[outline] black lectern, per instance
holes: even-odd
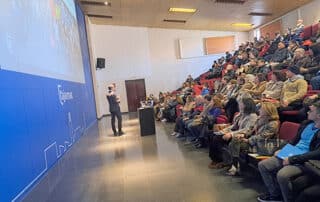
[[[151,135],[155,134],[155,124],[153,107],[143,107],[145,108],[140,108],[139,107],[138,112],[140,127],[140,132],[141,136]]]

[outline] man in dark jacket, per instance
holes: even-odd
[[[285,42],[279,42],[278,44],[278,48],[272,56],[270,62],[270,64],[272,68],[278,65],[284,61],[286,58],[287,60],[288,55],[288,51],[284,43]]]
[[[108,91],[107,98],[109,105],[109,110],[111,114],[111,122],[112,128],[114,135],[115,136],[119,135],[119,136],[124,134],[122,130],[122,119],[120,107],[119,103],[120,103],[119,97],[117,97],[114,91],[114,85],[109,85],[108,87]],[[115,117],[117,117],[118,123],[118,133],[115,126]]]
[[[292,200],[292,194],[290,189],[288,185],[293,176],[297,176],[303,174],[303,170],[301,165],[305,162],[311,159],[319,159],[320,152],[320,103],[318,102],[311,105],[308,114],[308,121],[302,124],[295,139],[290,143],[295,147],[303,151],[302,154],[296,155],[282,159],[280,159],[277,155],[279,151],[275,152],[274,156],[268,159],[261,161],[258,165],[259,170],[265,184],[269,192],[258,197],[258,201],[282,201],[283,198],[286,202]]]

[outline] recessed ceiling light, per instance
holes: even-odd
[[[170,7],[169,12],[180,12],[191,13],[195,13],[197,10],[198,9],[188,8],[171,8]]]
[[[254,24],[246,23],[232,23],[232,26],[247,27],[252,27],[253,25]]]
[[[109,4],[109,2],[105,1],[104,3],[107,7]]]

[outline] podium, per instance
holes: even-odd
[[[152,107],[146,107],[142,108],[138,108],[138,114],[140,126],[140,132],[141,136],[154,135],[156,131],[155,130],[155,126],[154,111]]]

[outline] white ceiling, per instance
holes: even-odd
[[[90,17],[91,22],[97,24],[135,26],[153,27],[162,28],[192,29],[203,30],[219,30],[242,31],[247,31],[251,29],[247,27],[235,27],[231,25],[233,23],[242,22],[255,24],[253,27],[257,27],[281,16],[303,5],[312,1],[313,0],[248,0],[243,4],[217,3],[216,0],[108,0],[112,6],[81,4],[85,14],[109,16],[113,16],[110,18]],[[171,7],[196,8],[197,12],[193,14],[177,13],[171,13],[167,10]],[[272,16],[253,16],[247,15],[251,12],[257,12],[272,13]],[[176,20],[186,20],[186,23],[174,23],[164,22],[163,19]],[[105,2],[102,0],[85,0],[88,2]]]

